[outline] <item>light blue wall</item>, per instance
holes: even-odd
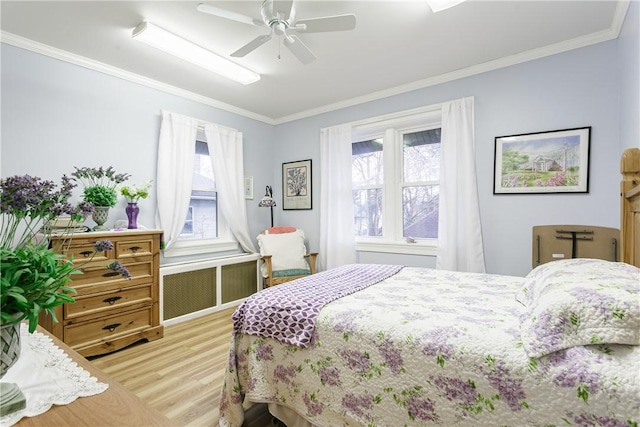
[[[315,164],[313,176],[317,184],[319,177],[319,130],[324,127],[469,96],[475,96],[476,154],[482,227],[487,272],[525,276],[531,269],[532,226],[548,224],[581,224],[618,228],[619,216],[617,189],[619,182],[619,93],[616,63],[616,41],[611,41],[490,72],[281,125],[277,127],[274,158],[275,163],[311,158]],[[589,194],[520,195],[493,195],[492,187],[494,155],[494,137],[499,136],[580,127],[592,125],[590,180]],[[319,187],[313,185],[314,211],[277,211],[277,223],[291,224],[304,228],[313,249],[317,249],[319,237]],[[434,266],[434,258],[411,256],[402,257],[371,253],[360,253],[360,262],[398,262],[399,257],[411,265]],[[274,169],[274,183],[280,179],[280,173]],[[276,190],[280,196],[281,185],[279,181]]]
[[[312,250],[318,250],[319,232],[319,130],[324,127],[469,96],[475,96],[478,184],[487,270],[491,273],[525,275],[531,268],[531,227],[544,224],[581,224],[618,227],[619,213],[617,190],[619,183],[619,156],[624,148],[638,145],[638,1],[632,1],[620,39],[584,48],[337,111],[275,126],[269,125],[143,86],[7,45],[2,44],[2,117],[0,162],[2,176],[27,173],[54,180],[73,171],[73,166],[114,166],[118,171],[132,173],[132,184],[156,177],[156,149],[161,108],[239,129],[244,134],[245,174],[254,176],[255,199],[247,203],[251,234],[256,235],[269,224],[269,213],[256,205],[265,185],[273,185],[276,200],[281,201],[281,163],[310,158],[313,162],[313,209],[309,211],[282,211],[280,206],[275,209],[275,224],[295,225],[305,230]],[[590,194],[550,195],[492,195],[494,140],[497,136],[577,127],[592,126]],[[360,253],[359,261],[434,266],[434,258],[428,257]],[[155,195],[141,203],[140,223],[154,226]],[[110,221],[126,218],[122,201],[112,212]]]
[[[618,39],[620,88],[621,140],[622,149],[636,147],[640,147],[640,1],[634,0],[630,4],[621,33]]]
[[[2,43],[2,120],[1,175],[30,174],[59,182],[59,178],[74,171],[74,166],[112,166],[120,173],[126,172],[132,175],[128,182],[132,184],[156,178],[156,161],[160,119],[160,111],[164,109],[237,129],[244,133],[244,175],[253,175],[256,183],[255,197],[261,196],[260,183],[271,180],[271,147],[275,131],[273,126],[153,89]],[[247,202],[251,233],[256,235],[269,224],[269,218],[258,208],[256,199]],[[151,197],[140,202],[139,224],[154,227],[156,198],[153,190]],[[124,198],[120,198],[119,204],[111,210],[108,226],[112,226],[117,219],[126,219]],[[81,195],[77,188],[75,194]]]

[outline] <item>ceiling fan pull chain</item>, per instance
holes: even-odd
[[[281,60],[281,55],[282,39],[282,35],[279,36],[278,45],[278,52],[277,59]]]

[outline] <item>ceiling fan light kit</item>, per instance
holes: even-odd
[[[253,83],[260,80],[260,75],[199,46],[153,24],[146,21],[138,25],[132,32],[132,38],[147,44],[151,46],[215,73],[245,85]]]
[[[261,14],[262,20],[254,19],[250,17],[202,3],[198,5],[197,10],[201,12],[250,25],[269,29],[271,34],[258,36],[231,54],[232,57],[243,57],[267,42],[275,35],[283,37],[283,43],[302,64],[306,65],[314,61],[316,57],[310,49],[295,35],[290,32],[307,33],[342,31],[347,31],[355,29],[356,23],[356,15],[350,14],[303,19],[298,20],[295,15],[295,6],[293,0],[264,0],[261,7]]]

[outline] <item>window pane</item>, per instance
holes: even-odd
[[[382,141],[380,138],[375,140],[358,142],[352,144],[352,181],[355,188],[363,186],[377,185],[381,185],[383,181],[383,168]]]
[[[437,238],[438,234],[438,211],[439,185],[432,185],[430,186],[411,186],[403,188],[403,237],[426,238]]]
[[[179,237],[184,237],[186,238],[188,236],[193,235],[193,207],[189,205],[185,223],[181,232],[181,236]]]
[[[178,240],[195,240],[215,238],[218,237],[217,204],[217,196],[215,179],[209,154],[207,144],[198,140],[196,143],[194,162],[194,171],[192,179],[192,189],[189,209],[183,230]]]
[[[215,196],[211,197],[199,195],[197,196],[192,196],[190,204],[191,204],[193,219],[187,218],[184,228],[179,240],[193,240],[214,238],[218,236],[217,229],[217,201]],[[186,230],[191,230],[188,234]]]
[[[403,163],[404,167],[403,176],[406,183],[430,181],[438,181],[440,174],[440,128],[405,134],[403,136]]]
[[[355,235],[360,236],[382,236],[382,189],[369,189],[365,190],[353,190],[354,210],[354,215]]]

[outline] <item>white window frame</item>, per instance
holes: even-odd
[[[384,137],[383,150],[383,165],[384,171],[382,216],[383,220],[383,236],[355,236],[357,251],[390,253],[437,256],[438,240],[433,238],[423,239],[417,239],[412,243],[407,242],[403,236],[402,197],[402,189],[404,185],[403,174],[402,136],[407,133],[427,130],[441,127],[441,105],[438,104],[369,119],[352,124],[352,141],[357,142]]]
[[[239,245],[223,218],[219,215],[218,224],[218,238],[195,240],[182,240],[176,241],[170,249],[165,249],[163,253],[164,257],[173,257],[193,255],[197,255],[215,252],[220,252],[233,251],[238,249]]]

